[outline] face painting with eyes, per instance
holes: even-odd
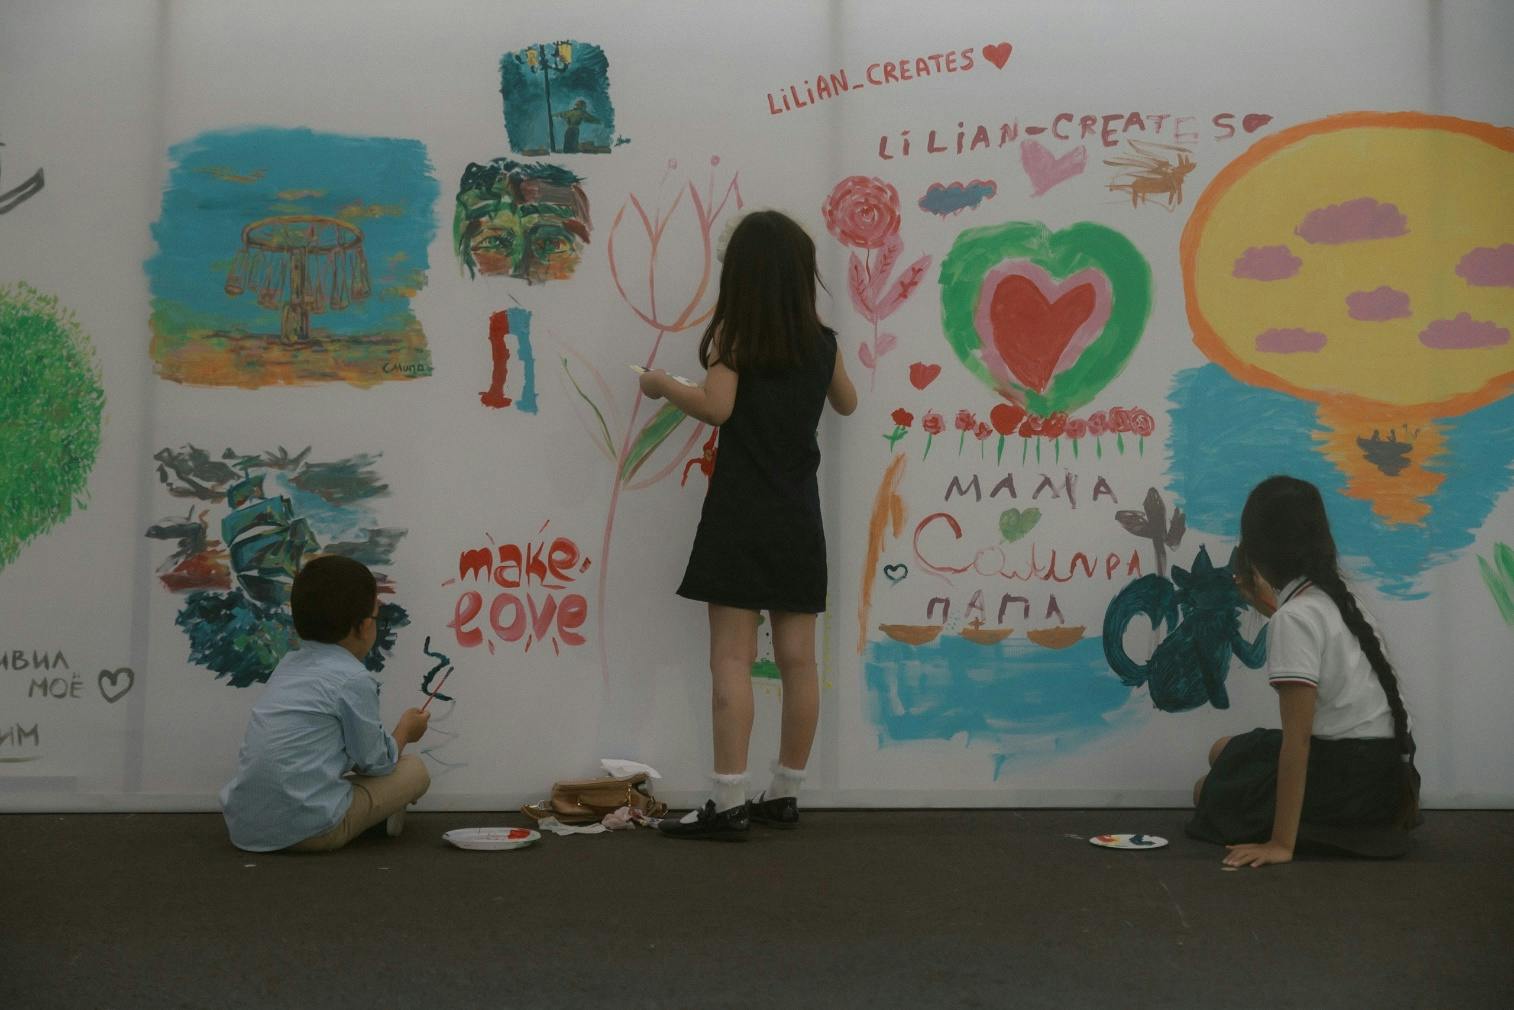
[[[487,164],[470,164],[463,174],[457,198],[454,225],[454,244],[459,257],[470,273],[521,278],[531,284],[570,277],[581,258],[580,245],[589,243],[591,226],[588,201],[577,175],[556,165],[518,163],[501,157]]]

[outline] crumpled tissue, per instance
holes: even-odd
[[[650,766],[639,762],[623,759],[603,758],[600,762],[603,769],[611,776],[622,777],[644,772],[652,779],[658,779],[662,777],[658,771]]]

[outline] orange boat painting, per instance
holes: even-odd
[[[910,645],[924,645],[936,639],[943,629],[941,625],[920,625],[880,624],[879,629],[891,639]]]
[[[1043,647],[1051,649],[1065,649],[1079,642],[1084,636],[1087,626],[1065,626],[1050,628],[1029,630],[1025,634],[1031,641]]]

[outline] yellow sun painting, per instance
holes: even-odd
[[[1264,139],[1221,171],[1200,198],[1182,237],[1181,254],[1188,313],[1198,347],[1242,381],[1320,402],[1334,415],[1397,422],[1455,416],[1509,394],[1514,382],[1514,131],[1482,123],[1417,113],[1350,113],[1296,126]]]

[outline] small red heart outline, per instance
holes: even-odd
[[[1269,114],[1253,113],[1245,115],[1242,120],[1242,127],[1245,133],[1250,134],[1272,122],[1273,116]]]
[[[1011,56],[1013,48],[1009,42],[982,46],[982,56],[997,67],[1002,70]]]
[[[915,362],[910,365],[910,382],[918,390],[924,390],[941,373],[941,366],[937,364],[928,364],[921,362]]]

